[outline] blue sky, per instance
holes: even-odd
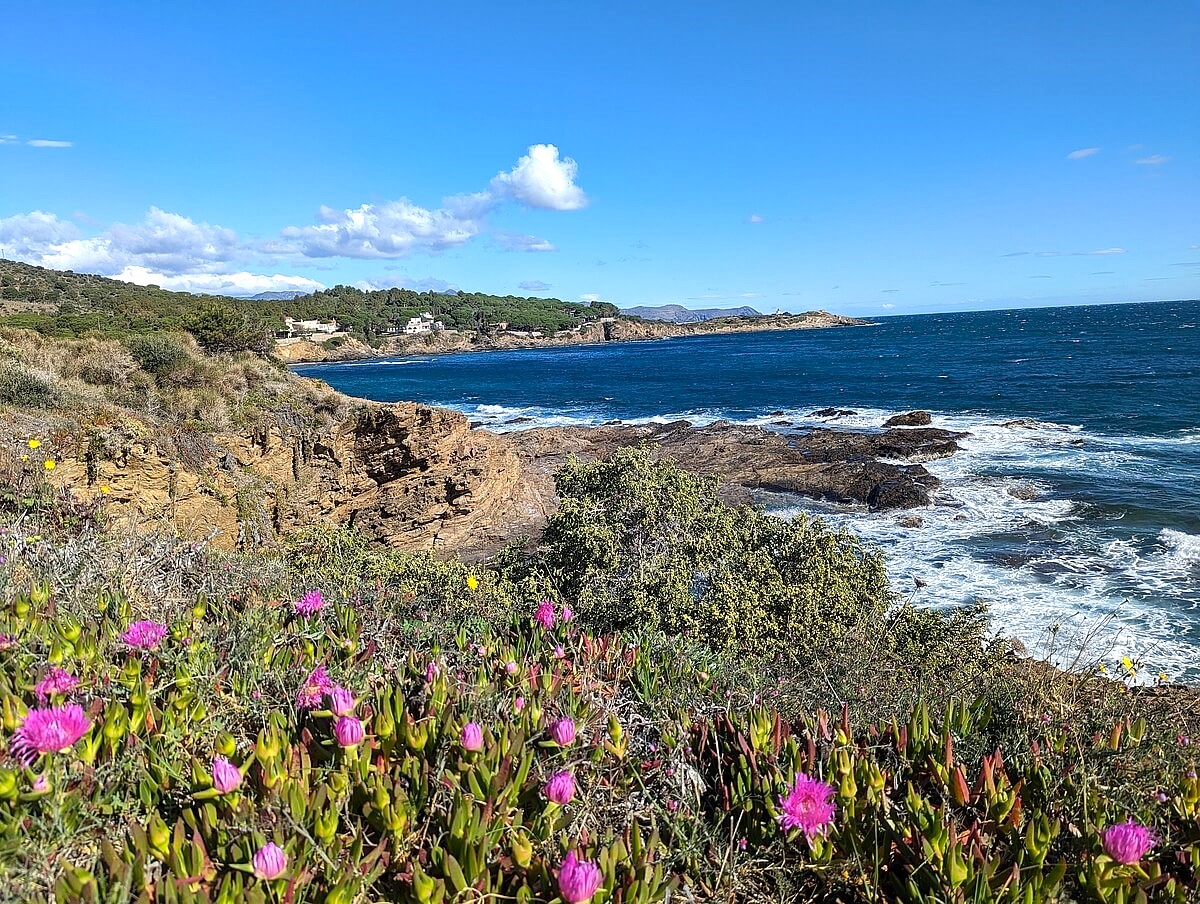
[[[1200,297],[1200,14],[1194,2],[1118,3],[556,3],[127,3],[21,4],[7,11],[5,51],[0,63],[0,254],[177,288],[245,292],[321,284],[402,285],[610,300],[620,305],[673,303],[881,314],[1071,303]]]

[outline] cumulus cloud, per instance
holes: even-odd
[[[518,283],[518,288],[527,291],[531,291],[540,292],[549,290],[552,285],[540,280],[528,280]]]
[[[252,273],[236,264],[251,251],[233,230],[200,222],[152,207],[141,222],[133,225],[117,223],[95,236],[84,236],[76,224],[40,210],[0,220],[0,247],[5,255],[48,268],[101,274],[129,282],[185,291],[225,294],[243,294],[288,289],[315,290],[324,286],[308,278],[278,273],[270,275]]]
[[[1167,162],[1172,158],[1159,154],[1155,154],[1137,159],[1135,163],[1139,165],[1158,166]]]
[[[1096,147],[1076,149],[1066,155],[1066,159],[1071,160],[1077,160],[1084,159],[1099,153],[1102,148]]]
[[[265,250],[282,253],[298,253],[308,257],[387,258],[403,257],[415,251],[439,252],[462,245],[480,233],[482,226],[479,220],[460,216],[446,208],[429,210],[403,198],[379,204],[365,204],[353,209],[337,210],[323,205],[318,211],[319,225],[298,227],[290,225],[281,231],[282,241],[268,244]]]
[[[73,147],[74,141],[41,139],[32,139],[27,142],[28,145],[35,148],[68,148]]]
[[[509,198],[527,206],[546,210],[567,211],[580,209],[586,206],[588,200],[582,189],[574,183],[578,169],[576,161],[568,156],[560,158],[558,147],[550,144],[532,145],[510,171],[497,174],[489,184],[489,193],[493,199]]]
[[[279,241],[267,243],[263,249],[272,253],[299,254],[307,257],[400,258],[416,252],[436,253],[461,246],[487,230],[487,215],[509,201],[531,208],[559,211],[579,210],[587,204],[586,194],[574,182],[578,166],[572,158],[561,158],[555,145],[533,145],[511,170],[497,174],[483,191],[453,195],[444,199],[440,207],[427,209],[406,198],[340,210],[322,205],[315,225],[284,227]],[[497,231],[496,240],[504,250],[542,252],[557,250],[544,238]]]
[[[558,250],[555,246],[545,239],[535,236],[504,232],[496,232],[495,237],[497,242],[505,251],[526,252],[552,252]]]
[[[594,293],[585,293],[580,295],[580,300],[588,303],[600,301],[602,297],[598,294]]]
[[[891,303],[882,303],[880,308],[887,309],[894,309],[895,304]]]
[[[765,219],[760,213],[752,213],[747,218],[747,223],[755,225],[763,223]]]

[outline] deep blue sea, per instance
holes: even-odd
[[[934,425],[969,431],[962,454],[925,465],[943,481],[932,506],[919,512],[922,527],[904,527],[905,512],[876,513],[775,496],[763,503],[784,516],[807,510],[851,529],[886,552],[894,586],[920,605],[945,606],[980,600],[989,604],[996,630],[1020,638],[1030,651],[1057,661],[1120,670],[1123,655],[1137,662],[1141,676],[1200,679],[1200,302],[1173,302],[893,317],[863,328],[740,334],[594,346],[390,359],[299,368],[348,394],[382,401],[415,400],[458,409],[491,430],[512,430],[544,425],[687,419],[699,424],[722,418],[786,431],[818,424],[875,431],[890,414],[921,407],[934,413]],[[858,414],[827,422],[810,414],[828,406],[852,409]],[[795,427],[771,426],[784,418]]]

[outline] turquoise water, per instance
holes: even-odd
[[[688,418],[699,424],[720,418],[790,430],[827,422],[810,414],[830,405],[858,412],[831,423],[850,429],[876,429],[888,415],[916,407],[932,411],[935,425],[970,431],[960,456],[926,465],[944,481],[933,506],[921,511],[922,527],[904,527],[901,513],[879,513],[777,497],[763,502],[783,514],[805,509],[846,525],[886,551],[895,586],[923,605],[955,605],[981,598],[991,606],[997,628],[1020,637],[1031,649],[1058,660],[1115,661],[1129,654],[1149,673],[1200,679],[1200,302],[1176,302],[896,317],[862,328],[695,337],[670,341],[392,359],[300,368],[349,394],[384,401],[410,399],[456,408],[490,429],[509,430],[535,426]]]

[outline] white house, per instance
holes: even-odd
[[[339,332],[339,326],[336,321],[324,322],[316,320],[299,320],[285,317],[286,337],[309,335],[316,333],[325,334],[333,334]]]
[[[435,320],[432,314],[426,312],[417,317],[410,318],[404,328],[403,332],[407,335],[413,335],[444,331],[444,324],[439,320]]]

